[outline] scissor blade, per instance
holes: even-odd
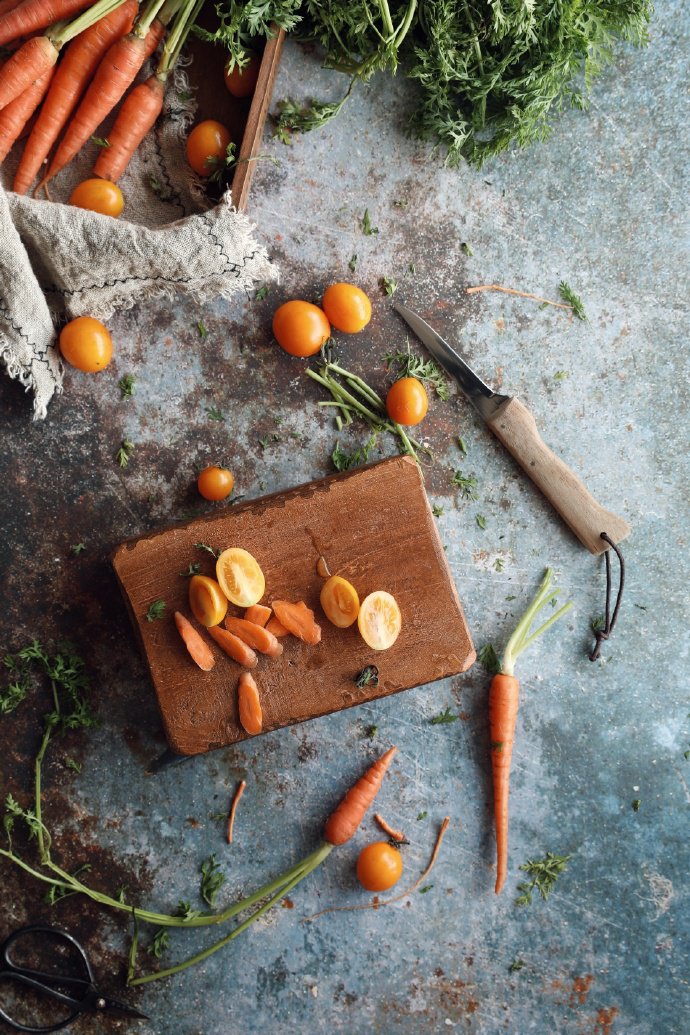
[[[430,325],[412,310],[401,304],[395,304],[394,308],[423,343],[432,355],[457,382],[467,398],[485,420],[490,420],[509,397],[497,393],[490,389],[461,357]]]
[[[99,1007],[100,1011],[112,1016],[124,1016],[136,1019],[149,1019],[147,1015],[139,1011],[127,1004],[116,999],[106,996],[102,996],[99,1001],[104,1003],[104,1006]]]

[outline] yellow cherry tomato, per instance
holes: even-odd
[[[216,575],[221,588],[226,597],[234,604],[244,608],[249,607],[259,602],[265,591],[265,579],[262,571],[256,559],[247,551],[241,548],[230,548],[223,551],[217,560],[216,567]]]
[[[402,623],[401,614],[396,600],[390,593],[383,591],[375,591],[367,596],[361,604],[357,618],[359,631],[365,641],[374,650],[384,650],[390,648],[396,641],[400,632]]]
[[[305,357],[316,354],[330,337],[331,330],[329,321],[322,309],[311,303],[300,300],[293,300],[285,303],[276,310],[273,319],[273,333],[280,346],[292,356]]]
[[[207,627],[216,626],[222,621],[226,614],[228,605],[228,601],[219,584],[212,578],[201,575],[195,575],[190,579],[189,588],[189,604],[193,614],[199,623]]]
[[[386,400],[386,409],[391,420],[399,424],[407,426],[414,426],[420,423],[426,415],[428,407],[428,397],[423,384],[417,379],[412,377],[398,379],[390,388]]]
[[[71,365],[84,372],[97,372],[107,367],[112,357],[112,339],[106,327],[99,321],[91,317],[83,316],[70,321],[62,328],[59,338],[59,345],[62,356]]]
[[[234,476],[230,470],[216,466],[209,466],[199,474],[197,482],[198,491],[205,499],[215,501],[223,500],[230,495],[234,486]]]
[[[372,892],[386,891],[396,884],[402,874],[403,866],[402,856],[399,850],[386,841],[379,841],[365,846],[360,853],[357,861],[356,870],[358,879],[365,889]]]
[[[357,591],[351,583],[342,577],[334,575],[325,582],[320,592],[320,602],[326,616],[333,625],[340,628],[346,628],[350,626],[356,621],[360,605]]]
[[[368,297],[360,288],[348,283],[336,283],[328,287],[323,296],[322,307],[332,326],[345,333],[355,333],[361,331],[368,323],[371,317],[372,310],[371,303]]]
[[[242,69],[236,63],[231,72],[226,69],[224,78],[226,86],[231,95],[237,98],[246,98],[254,93],[260,69],[261,59],[259,55],[254,54]]]
[[[187,159],[193,170],[200,176],[209,176],[214,170],[217,161],[223,161],[232,138],[227,128],[215,120],[206,120],[197,124],[191,131],[187,139],[186,148]]]
[[[70,198],[70,204],[74,206],[117,218],[124,209],[124,198],[118,185],[110,181],[99,178],[91,178],[82,182],[75,187]]]

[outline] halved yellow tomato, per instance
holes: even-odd
[[[207,627],[218,625],[224,619],[229,602],[217,581],[209,577],[201,575],[195,575],[190,579],[189,588],[189,602],[192,612],[199,623]]]
[[[258,603],[264,594],[265,590],[265,577],[256,559],[247,551],[241,548],[228,548],[217,558],[216,571],[218,582],[225,596],[235,605],[246,608]]]
[[[329,621],[337,627],[346,628],[350,626],[356,621],[360,606],[359,598],[356,590],[350,582],[340,576],[334,575],[325,582],[320,592],[320,603]]]
[[[373,650],[384,650],[390,648],[395,642],[400,632],[402,623],[400,610],[395,599],[390,593],[383,591],[375,591],[365,598],[360,607],[358,617],[358,626],[360,633],[365,641]]]

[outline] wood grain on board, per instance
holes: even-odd
[[[196,755],[247,738],[238,721],[236,689],[241,669],[208,640],[217,660],[212,672],[204,673],[189,658],[174,625],[173,613],[177,608],[191,618],[187,600],[188,580],[180,576],[192,561],[201,563],[201,573],[214,575],[214,558],[193,546],[201,540],[219,550],[238,545],[255,555],[266,577],[265,604],[273,599],[304,600],[315,612],[323,630],[321,643],[313,648],[291,637],[283,638],[284,654],[276,660],[261,656],[254,673],[263,699],[264,733],[465,671],[476,660],[473,646],[417,464],[408,457],[396,457],[355,471],[328,477],[293,489],[213,512],[207,517],[121,544],[113,555],[113,564],[143,646],[171,749],[179,754]],[[355,626],[344,630],[333,627],[320,610],[319,595],[323,581],[315,568],[322,555],[332,571],[353,582],[361,599],[374,590],[386,590],[396,597],[402,613],[402,630],[394,647],[381,653],[366,646]],[[354,677],[368,664],[379,666],[380,685],[357,688]],[[145,620],[149,605],[160,597],[167,602],[164,617],[152,623]],[[231,605],[228,613],[242,613]]]

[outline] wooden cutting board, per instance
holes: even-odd
[[[214,575],[214,558],[193,546],[200,541],[219,549],[240,545],[256,557],[266,577],[266,604],[273,599],[303,600],[314,610],[323,630],[321,643],[313,648],[291,637],[283,638],[284,654],[276,660],[261,656],[254,674],[261,692],[265,731],[274,730],[465,671],[475,661],[475,653],[417,464],[408,457],[398,457],[218,511],[206,517],[122,544],[114,553],[113,564],[141,640],[172,751],[191,756],[240,741],[247,736],[239,725],[236,694],[240,668],[210,641],[217,663],[210,673],[201,672],[189,658],[175,628],[173,612],[178,609],[191,618],[187,602],[188,580],[180,575],[191,562],[200,562],[202,573]],[[366,646],[355,626],[343,631],[330,625],[320,608],[319,595],[323,581],[315,568],[322,555],[331,570],[353,582],[361,599],[374,590],[388,590],[398,599],[403,627],[394,647],[381,653]],[[379,685],[358,689],[354,678],[368,663],[379,666]],[[163,617],[150,623],[145,617],[150,604],[161,597],[167,604]],[[230,613],[242,613],[230,605]]]

